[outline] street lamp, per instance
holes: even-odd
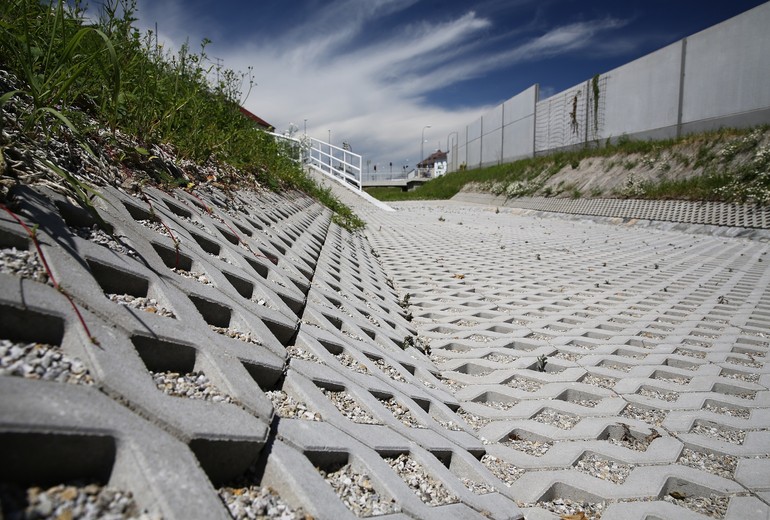
[[[421,142],[421,153],[420,157],[421,157],[420,161],[421,163],[424,159],[424,141],[425,143],[424,135],[425,129],[431,128],[431,125],[427,125],[422,129]],[[418,165],[418,174],[419,172],[419,163]]]

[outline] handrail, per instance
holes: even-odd
[[[309,166],[326,175],[341,180],[360,191],[362,190],[362,156],[345,149],[330,144],[311,137],[307,137],[308,153],[306,161]]]
[[[297,138],[270,132],[272,136],[287,143],[289,149],[298,153],[292,159],[308,166],[326,175],[337,179],[359,191],[362,191],[362,156],[351,151],[308,136]]]

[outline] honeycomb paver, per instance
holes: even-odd
[[[759,239],[623,225],[457,203],[402,203],[389,213],[339,192],[369,223],[365,233],[350,233],[334,223],[328,210],[301,193],[224,193],[213,188],[133,193],[105,186],[96,202],[113,235],[96,232],[89,215],[51,191],[17,188],[14,212],[36,230],[45,260],[98,342],[92,344],[66,296],[43,280],[0,272],[0,335],[4,364],[31,343],[45,358],[36,362],[40,373],[65,362],[79,373],[69,384],[0,366],[0,418],[1,482],[34,487],[91,478],[132,493],[140,508],[165,518],[226,518],[239,508],[220,499],[219,487],[242,490],[269,488],[290,508],[317,518],[352,518],[384,510],[389,518],[553,518],[585,511],[587,518],[766,518],[770,510],[769,425],[770,274],[767,244]],[[0,215],[0,249],[39,254],[20,226],[6,214]]]

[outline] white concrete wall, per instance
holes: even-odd
[[[538,102],[538,85],[533,86],[493,109],[460,131],[456,163],[450,153],[450,166],[465,164],[470,168],[510,161],[540,153],[618,138],[624,135],[638,139],[675,137],[684,133],[728,126],[743,127],[770,123],[770,1],[742,14],[597,77],[599,95],[596,106],[592,79]],[[577,106],[572,105],[577,95]]]
[[[606,110],[604,129],[599,137],[603,139],[612,138],[644,131],[659,130],[668,137],[675,136],[678,116],[679,91],[682,53],[682,42],[677,42],[607,73]]]
[[[740,114],[770,108],[770,3],[766,3],[736,17],[687,38],[684,91],[682,113],[682,123],[689,123],[716,118],[729,114]]]

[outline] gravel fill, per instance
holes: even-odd
[[[618,484],[622,484],[629,475],[635,466],[630,464],[626,464],[602,458],[594,454],[585,454],[575,465],[576,469],[592,476]]]
[[[29,379],[36,379],[74,384],[93,385],[94,381],[86,366],[81,360],[64,354],[61,347],[42,343],[23,343],[2,339],[0,343],[0,375],[17,376]]]
[[[209,325],[210,328],[217,333],[228,337],[234,339],[257,345],[263,344],[251,334],[252,333],[239,331],[235,329],[229,328],[220,327]]]
[[[642,386],[636,394],[646,397],[662,400],[669,402],[674,402],[678,400],[679,394],[676,392],[669,391],[669,392],[662,391]]]
[[[281,390],[267,391],[266,394],[273,404],[275,411],[279,417],[284,418],[302,419],[306,420],[319,421],[323,420],[320,413],[309,410],[305,403],[296,400],[285,392]]]
[[[729,479],[733,479],[736,468],[737,468],[738,458],[734,456],[696,451],[685,447],[676,463],[705,471]]]
[[[535,392],[542,388],[542,383],[534,380],[518,376],[514,376],[512,379],[505,383],[508,387],[521,390],[528,392]]]
[[[675,498],[670,495],[663,496],[663,500],[713,518],[724,518],[729,502],[729,496],[716,495],[712,493],[709,497],[700,496],[696,496],[680,498]]]
[[[275,491],[268,487],[245,483],[241,486],[229,487],[222,487],[218,489],[219,496],[226,505],[231,516],[237,520],[247,519],[251,520],[256,519],[303,520],[310,517],[301,509],[295,510],[285,503]]]
[[[463,428],[453,421],[445,420],[435,417],[432,418],[441,426],[446,429],[450,431],[463,431]]]
[[[394,416],[398,420],[405,425],[414,428],[426,428],[426,426],[419,422],[409,409],[399,404],[395,398],[392,397],[388,399],[380,399],[380,401]]]
[[[726,377],[747,382],[755,383],[759,382],[760,374],[749,373],[734,371],[723,370],[719,375]]]
[[[652,408],[648,408],[631,404],[628,404],[620,414],[621,417],[639,420],[652,425],[660,427],[668,415],[668,411]]]
[[[43,283],[48,283],[49,279],[43,265],[40,261],[36,252],[27,250],[19,250],[15,248],[4,248],[0,250],[0,272],[13,275]]]
[[[519,438],[512,434],[507,440],[502,442],[501,444],[532,456],[539,457],[545,455],[554,444],[551,442],[545,442],[528,440]]]
[[[509,363],[515,360],[516,358],[512,356],[501,354],[496,353],[492,353],[485,356],[486,360],[498,363]]]
[[[173,239],[173,238],[164,225],[157,221],[142,219],[137,221],[137,223],[162,235]]]
[[[744,419],[749,419],[751,414],[751,410],[744,408],[738,408],[727,406],[721,406],[710,403],[707,403],[703,409],[716,413]]]
[[[445,378],[441,380],[444,385],[447,386],[452,393],[456,393],[460,389],[467,387],[467,385],[452,379]]]
[[[110,235],[96,226],[91,228],[87,227],[82,227],[72,228],[77,235],[92,242],[105,247],[121,255],[127,256],[140,261],[140,255],[132,248],[120,242]]]
[[[356,472],[349,463],[334,472],[327,472],[319,470],[324,479],[328,482],[346,506],[358,517],[367,517],[400,512],[400,508],[395,500],[382,497],[374,488],[368,474]]]
[[[361,407],[353,396],[348,391],[332,391],[324,388],[323,392],[332,402],[343,415],[346,418],[356,423],[365,424],[383,424],[376,419],[367,411]]]
[[[515,401],[504,402],[500,401],[479,401],[479,404],[495,409],[504,411],[513,408],[519,403]]]
[[[175,314],[172,311],[160,306],[156,299],[144,297],[137,297],[127,294],[115,294],[107,293],[106,296],[112,301],[121,305],[151,313],[164,317],[172,318],[176,318]]]
[[[320,364],[324,364],[316,355],[299,347],[295,346],[288,346],[286,349],[288,355],[292,358],[315,362]]]
[[[563,429],[570,429],[580,422],[581,418],[577,415],[569,414],[551,409],[545,408],[531,419],[535,421],[545,424],[554,426]]]
[[[393,458],[386,458],[385,460],[391,467],[417,495],[422,501],[429,505],[434,506],[455,503],[460,500],[448,491],[441,482],[435,479],[424,470],[422,466],[407,454],[403,454]]]
[[[725,441],[735,444],[742,444],[745,439],[746,432],[742,430],[733,429],[725,427],[721,427],[712,423],[704,422],[696,422],[696,423],[689,432]]]
[[[465,422],[475,430],[479,430],[490,422],[490,419],[479,416],[471,413],[460,407],[457,412],[457,413]]]
[[[6,519],[53,519],[58,520],[73,519],[94,520],[98,519],[109,520],[135,519],[140,520],[160,520],[162,516],[139,510],[133,498],[132,493],[91,483],[73,482],[68,484],[61,484],[45,489],[38,487],[22,488],[14,485],[0,484],[0,499]]]
[[[599,520],[606,507],[605,502],[597,503],[591,503],[584,501],[575,501],[568,499],[557,499],[552,501],[532,503],[525,503],[517,500],[517,505],[522,508],[538,507],[557,514],[561,518],[566,518],[578,520]],[[579,515],[583,512],[583,516]]]
[[[460,478],[465,487],[474,493],[480,495],[491,493],[497,491],[492,485],[482,482],[477,481],[467,478]]]
[[[356,372],[364,374],[368,374],[369,372],[366,366],[363,365],[359,362],[352,356],[346,352],[342,352],[335,355],[342,365]]]
[[[204,285],[214,286],[212,281],[203,273],[188,271],[182,269],[172,268],[171,271],[185,278],[193,280]]]
[[[518,467],[499,458],[489,454],[485,454],[482,458],[481,461],[494,475],[505,483],[509,487],[525,473],[525,470]]]
[[[592,374],[588,374],[580,381],[590,385],[608,389],[613,389],[618,380],[614,379],[615,378],[597,376]]]
[[[374,361],[375,365],[389,377],[395,381],[402,382],[406,382],[405,378],[400,374],[400,372],[391,365],[382,359],[378,359]]]
[[[182,374],[170,371],[158,372],[150,371],[157,388],[170,396],[212,401],[239,404],[237,400],[219,390],[214,384],[210,382],[205,374],[199,371]]]

